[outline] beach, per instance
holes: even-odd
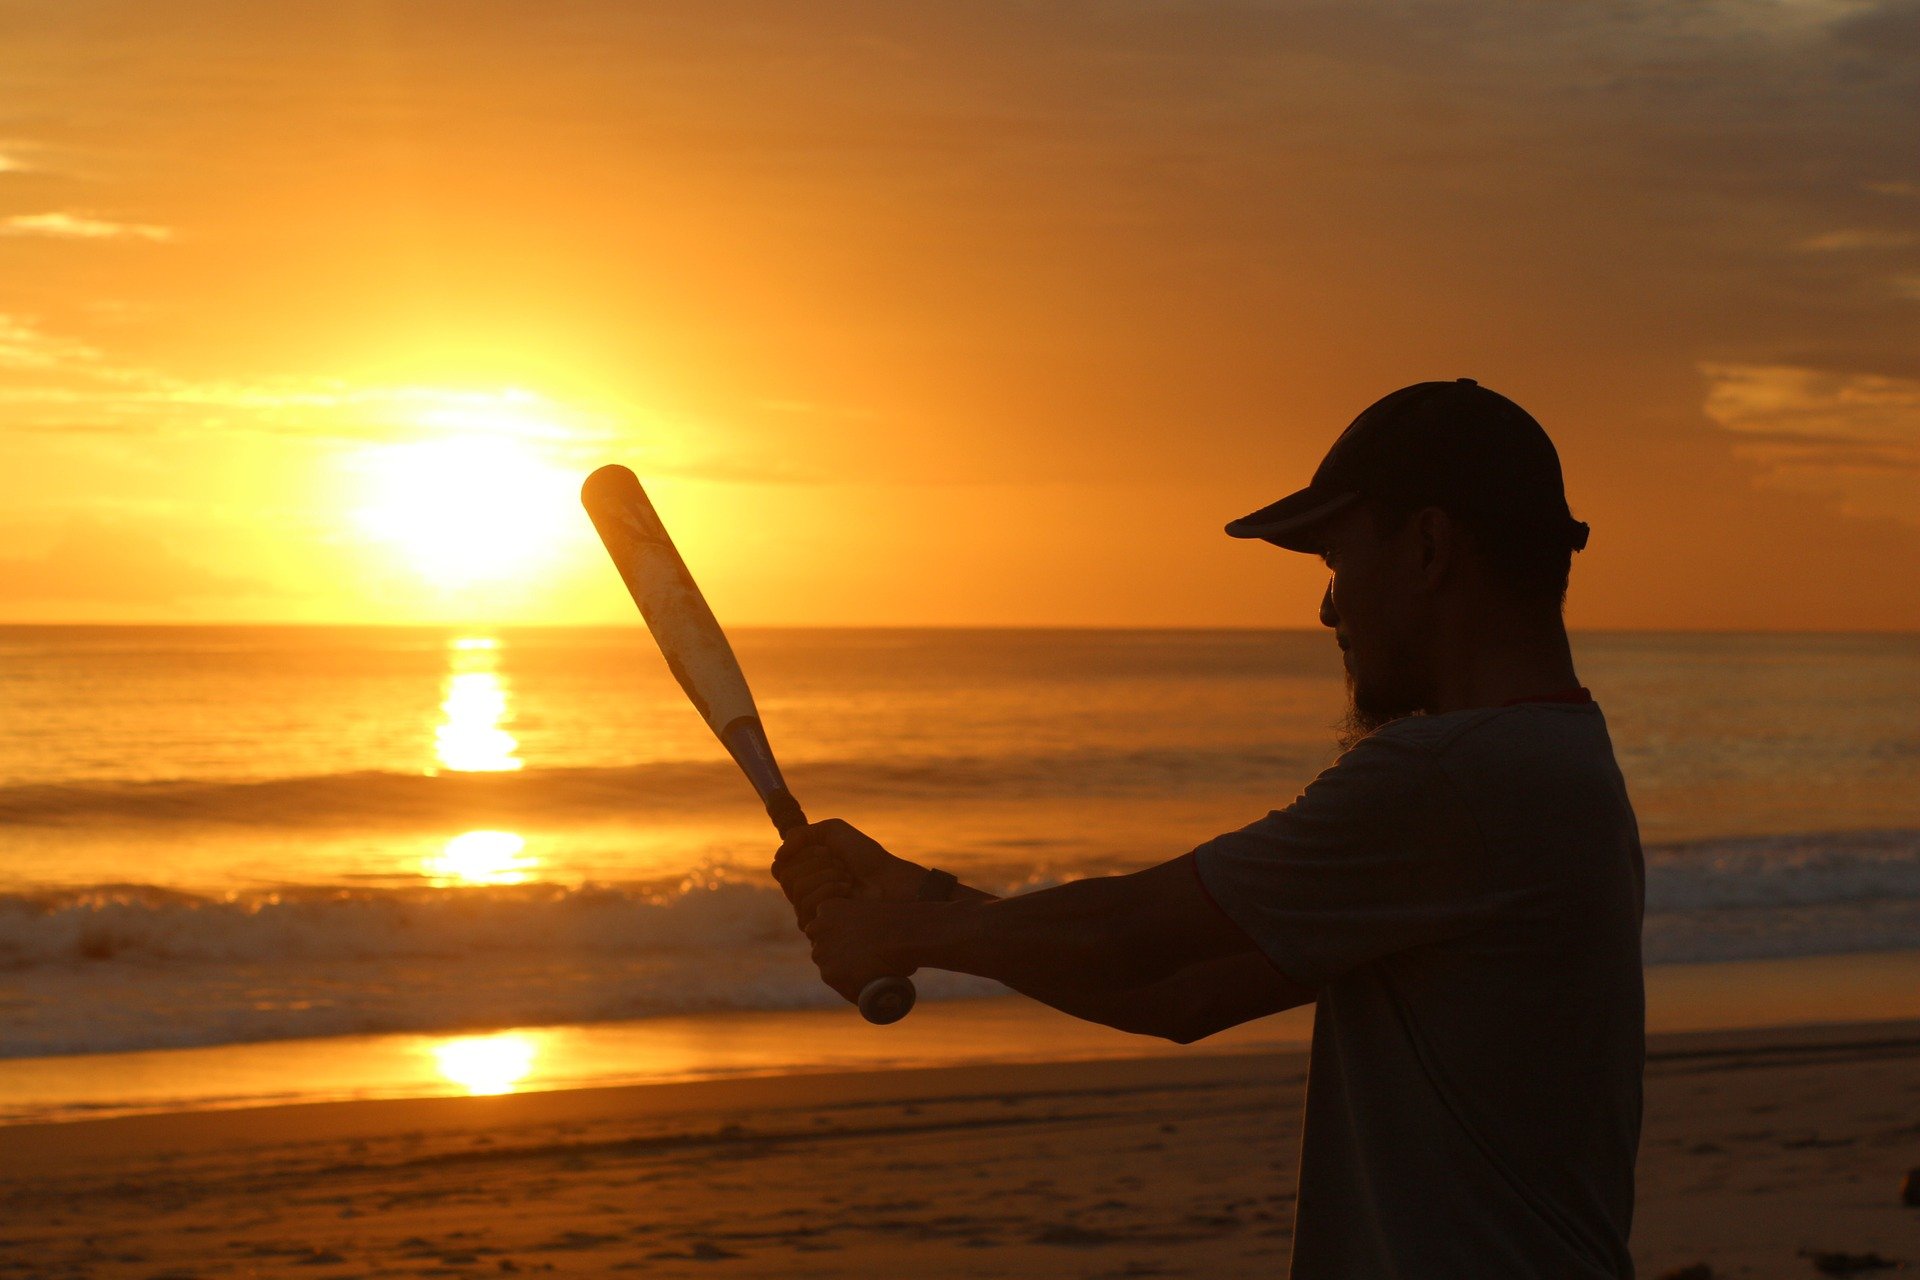
[[[795,1075],[484,1097],[370,1101],[132,1117],[0,1129],[0,1274],[49,1277],[646,1275],[671,1276],[1282,1276],[1293,1207],[1304,1053],[1269,1050]],[[1815,1253],[1920,1263],[1920,1210],[1900,1205],[1901,1176],[1920,1161],[1920,1021],[1657,1035],[1651,1044],[1634,1254],[1645,1277],[1705,1264],[1714,1276],[1792,1277],[1822,1274]]]
[[[572,1274],[830,1276],[1284,1275],[1310,1010],[1289,1011],[1182,1049],[1062,1018],[978,980],[923,971],[920,1008],[898,1027],[868,1028],[818,983],[788,906],[764,874],[771,836],[736,772],[629,630],[0,628],[0,674],[21,701],[0,765],[0,1278]],[[1583,671],[1606,705],[1646,847],[1648,1017],[1653,1044],[1635,1245],[1643,1276],[1814,1276],[1820,1253],[1920,1263],[1920,1211],[1899,1205],[1901,1177],[1920,1161],[1920,775],[1910,724],[1920,679],[1912,637],[1577,636]],[[797,791],[815,816],[848,815],[900,852],[1006,893],[1148,865],[1287,802],[1328,760],[1344,694],[1320,634],[1242,632],[747,632],[736,638]]]

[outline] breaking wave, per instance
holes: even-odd
[[[0,898],[0,1058],[120,1051],[319,1036],[610,1021],[680,1013],[831,1006],[839,998],[818,983],[788,906],[775,888],[708,876],[673,888],[522,886],[427,890],[314,889],[213,898],[130,884]],[[924,998],[987,993],[999,988],[970,978],[929,974],[921,984]]]
[[[713,1010],[758,1010],[829,1006],[838,999],[817,983],[785,901],[773,886],[713,871],[669,885],[529,885],[428,889],[310,888],[209,897],[142,885],[105,885],[0,896],[0,1058],[109,1051],[344,1034],[593,1022]],[[1711,840],[1649,847],[1646,946],[1650,964],[1920,948],[1920,831],[1902,829]],[[988,994],[994,985],[954,975],[923,973],[924,997]]]

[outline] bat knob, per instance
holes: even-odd
[[[861,989],[857,1005],[862,1016],[871,1024],[886,1025],[902,1020],[912,1008],[916,1000],[916,991],[911,981],[905,977],[890,976],[872,980]]]

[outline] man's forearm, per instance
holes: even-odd
[[[1184,1045],[1239,1024],[1313,1001],[1315,992],[1284,977],[1260,952],[1250,951],[1203,961],[1142,987],[1109,992],[1054,984],[1021,989],[1023,994],[1073,1016],[1135,1034],[1158,1036]]]
[[[1002,900],[999,896],[963,883],[955,883],[950,902],[977,904]]]
[[[1256,949],[1191,964],[1146,985],[1116,988],[1085,982],[1085,975],[1049,974],[1044,981],[1007,982],[1022,994],[1072,1016],[1134,1034],[1156,1036],[1184,1045],[1239,1024],[1314,1001],[1316,993],[1284,976]],[[1000,901],[997,896],[961,883],[954,887],[952,901],[978,903]]]
[[[1151,886],[1142,880],[1159,869],[1133,875],[1093,878],[1006,899],[957,902],[903,914],[889,949],[901,969],[932,967],[988,977],[1019,990],[1117,992],[1145,987],[1209,956],[1196,953],[1192,939],[1168,933]]]

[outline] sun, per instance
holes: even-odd
[[[377,540],[394,548],[432,585],[454,588],[528,577],[555,554],[574,516],[575,475],[552,464],[532,442],[510,435],[476,431],[441,438],[369,448],[359,458],[366,500],[356,513],[361,526]]]

